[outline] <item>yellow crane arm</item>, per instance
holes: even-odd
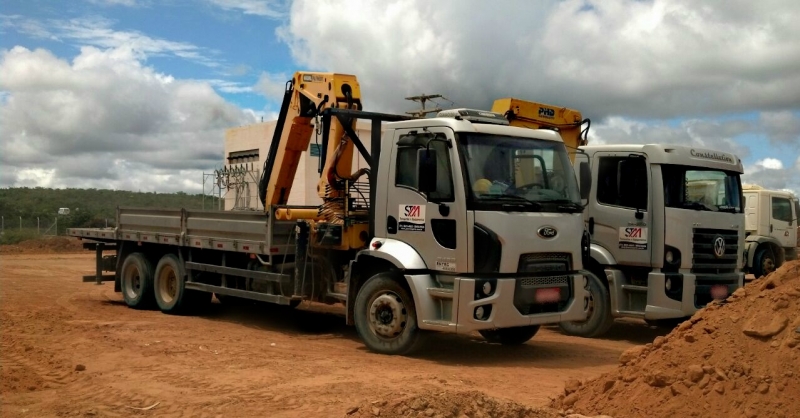
[[[589,119],[582,119],[581,113],[576,110],[512,98],[502,98],[494,101],[492,111],[498,113],[504,114],[512,126],[517,126],[535,129],[545,128],[558,130],[566,146],[574,149],[581,145],[586,145],[587,139],[582,130],[582,125]]]
[[[310,72],[296,72],[287,85],[286,93],[265,167],[260,187],[265,210],[274,205],[283,205],[287,203],[302,152],[308,150],[314,127],[311,122],[324,108],[361,109],[361,97],[359,85],[355,76],[343,74]],[[322,174],[319,187],[326,189],[325,183],[329,180],[328,174],[334,166],[341,173],[349,175],[352,165],[353,145],[343,144],[344,129],[336,120],[332,125],[329,139],[332,146],[327,146],[326,166]]]

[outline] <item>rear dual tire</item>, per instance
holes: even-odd
[[[152,307],[155,303],[153,292],[153,267],[149,260],[140,252],[128,254],[123,263],[120,280],[121,289],[124,301],[128,307],[136,309],[146,309]]]
[[[168,254],[163,256],[156,266],[153,283],[155,301],[163,313],[178,314],[193,313],[205,307],[211,303],[212,293],[186,289],[186,281],[187,275],[182,263],[176,255]]]

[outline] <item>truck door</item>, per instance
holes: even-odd
[[[609,250],[620,265],[649,266],[652,248],[652,211],[650,207],[650,172],[645,155],[632,153],[610,153],[605,152],[596,154],[592,169],[596,185],[592,190],[590,226],[592,224],[592,240]]]
[[[758,228],[758,207],[759,193],[745,193],[744,195],[746,200],[745,211],[745,230],[748,231],[756,232]]]
[[[453,131],[448,128],[428,128],[424,129],[397,130],[391,156],[392,166],[389,170],[389,190],[387,198],[387,236],[408,243],[421,255],[429,269],[450,272],[468,272],[468,231],[465,194],[455,147]],[[436,152],[436,191],[427,194],[420,191],[417,168],[418,160],[418,150],[428,147]]]
[[[771,202],[770,235],[778,240],[783,248],[792,248],[796,243],[796,238],[792,230],[794,229],[793,208],[793,202],[787,197],[782,197],[771,194]]]

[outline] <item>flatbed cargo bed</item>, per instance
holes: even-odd
[[[294,253],[294,244],[290,241],[295,222],[278,220],[261,211],[212,211],[177,209],[118,208],[116,228],[69,228],[66,235],[107,243],[127,241],[226,251],[267,255],[285,255]]]

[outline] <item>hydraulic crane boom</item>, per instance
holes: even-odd
[[[265,209],[275,205],[286,205],[301,155],[308,149],[314,128],[311,122],[324,108],[361,109],[359,85],[355,76],[342,74],[328,73],[297,72],[287,86],[284,99],[267,160],[265,164],[260,190]],[[343,140],[344,130],[338,120],[332,124],[329,139],[333,144],[340,145],[327,147],[326,163],[318,188],[321,198],[336,192],[329,184],[336,176],[349,177],[352,165],[353,147],[351,142]],[[288,129],[283,128],[288,122]]]
[[[510,125],[535,129],[545,128],[558,130],[566,146],[570,149],[574,149],[579,146],[587,144],[587,135],[590,123],[589,119],[582,119],[581,113],[576,110],[539,103],[525,101],[513,98],[504,98],[495,100],[491,111],[502,114],[510,121]],[[581,130],[583,123],[587,123],[585,130]],[[574,160],[574,155],[570,153],[570,158]]]

